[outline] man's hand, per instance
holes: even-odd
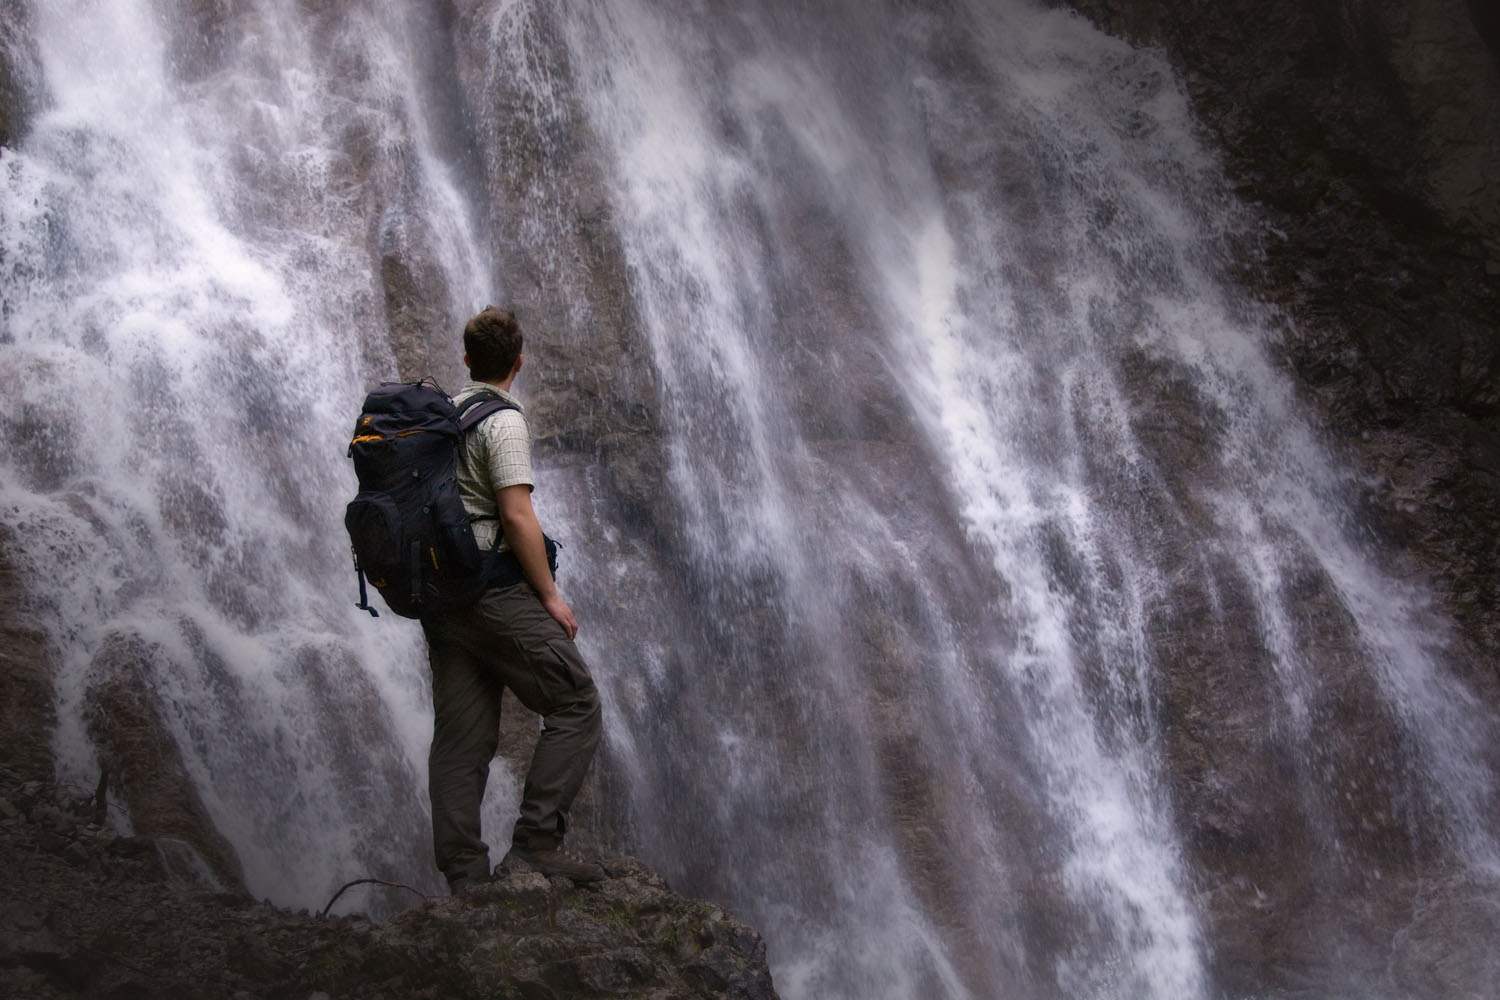
[[[571,640],[576,636],[578,625],[572,612],[557,590],[547,564],[543,534],[531,503],[531,486],[522,484],[502,488],[497,495],[502,530],[528,581],[536,592],[544,608],[564,629]]]
[[[577,636],[578,626],[571,610],[557,591],[553,590],[549,596],[541,598],[541,602],[544,608],[565,630],[570,640]]]

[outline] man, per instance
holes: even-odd
[[[470,379],[454,399],[459,406],[476,393],[491,391],[518,408],[497,410],[467,432],[461,450],[457,482],[480,548],[499,551],[500,578],[474,605],[423,618],[432,672],[435,726],[429,764],[435,859],[455,894],[491,876],[488,849],[480,834],[480,808],[490,763],[497,750],[502,689],[509,688],[523,705],[542,716],[543,724],[525,782],[519,814],[502,868],[519,859],[547,876],[561,875],[579,883],[602,880],[603,869],[561,850],[569,810],[591,763],[601,732],[600,700],[586,665],[573,641],[579,627],[550,572],[544,536],[532,506],[531,438],[528,420],[509,390],[522,365],[522,330],[511,312],[489,306],[466,324],[463,339]]]

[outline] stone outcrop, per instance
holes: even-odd
[[[174,864],[171,844],[153,837],[118,835],[97,822],[104,800],[66,796],[7,767],[0,769],[0,856],[7,864],[7,890],[0,906],[0,994],[17,1000],[58,1000],[71,997],[242,998],[527,998],[531,1000],[596,997],[775,1000],[763,942],[754,931],[717,906],[680,897],[633,858],[606,858],[607,880],[586,889],[530,872],[509,874],[458,898],[431,899],[378,926],[360,916],[323,917],[281,910],[239,893],[208,891]],[[342,902],[359,898],[354,886]]]

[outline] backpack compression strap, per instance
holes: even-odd
[[[357,553],[353,557],[355,571],[358,579],[359,595],[360,601],[355,605],[358,609],[366,611],[373,617],[379,617],[378,611],[368,603],[366,579],[360,564]]]

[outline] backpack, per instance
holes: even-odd
[[[461,410],[430,378],[417,383],[383,383],[367,395],[348,450],[358,479],[360,491],[346,509],[345,524],[352,544],[360,598],[356,606],[378,618],[378,612],[368,604],[366,580],[373,584],[394,613],[411,619],[474,603],[495,580],[499,571],[496,554],[479,550],[456,481],[458,450],[465,431],[498,410],[517,408],[494,393],[480,392],[466,399]]]

